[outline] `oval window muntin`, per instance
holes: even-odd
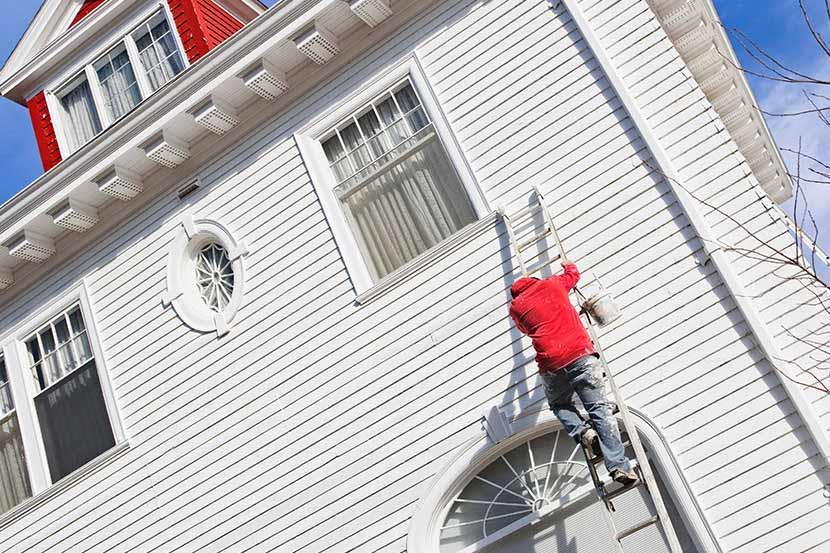
[[[187,213],[183,218],[178,232],[171,245],[168,262],[167,291],[162,301],[166,305],[171,305],[183,322],[195,330],[202,332],[216,332],[219,337],[227,334],[242,302],[244,291],[244,269],[242,259],[248,254],[244,244],[236,240],[225,226],[218,222],[206,219],[195,220]],[[231,262],[234,284],[230,299],[227,304],[220,310],[211,309],[204,301],[197,279],[196,265],[198,256],[202,249],[211,243],[215,243],[225,249]]]

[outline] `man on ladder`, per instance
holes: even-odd
[[[564,273],[543,280],[533,277],[522,277],[512,284],[510,314],[520,332],[530,336],[536,353],[536,361],[544,383],[546,396],[551,409],[563,425],[568,434],[584,447],[591,457],[598,455],[600,450],[611,478],[626,487],[637,483],[638,477],[625,453],[618,426],[606,397],[604,385],[596,370],[599,357],[579,315],[569,300],[569,293],[580,279],[576,265],[567,259],[561,259]],[[584,421],[574,405],[574,395],[578,395],[590,418],[590,424]]]

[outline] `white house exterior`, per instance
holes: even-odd
[[[600,339],[653,460],[685,552],[814,552],[830,551],[830,400],[800,371],[822,364],[808,338],[830,322],[811,288],[789,278],[793,270],[741,251],[759,248],[755,235],[782,249],[795,246],[777,205],[792,193],[785,170],[707,0],[284,0],[268,10],[253,0],[47,0],[0,74],[0,94],[31,108],[47,172],[0,207],[0,440],[0,552],[562,552],[609,551],[609,537],[577,456],[545,405],[529,342],[511,327],[508,289],[520,272],[498,209],[514,212],[532,202],[534,185],[544,192],[572,258],[614,293],[626,317],[601,331]],[[657,530],[630,538],[626,551],[667,551]],[[649,507],[633,503],[619,514],[631,518]]]

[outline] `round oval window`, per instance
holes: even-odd
[[[193,329],[204,332],[216,332],[220,337],[228,332],[242,302],[245,282],[242,258],[248,254],[244,244],[235,240],[225,227],[215,221],[186,219],[172,243],[168,262],[167,291],[163,300],[164,305],[171,305],[182,320]]]
[[[230,304],[233,295],[234,285],[234,273],[232,263],[227,251],[223,246],[211,242],[201,248],[197,255],[195,267],[196,273],[196,280],[202,300],[212,311],[221,312]]]

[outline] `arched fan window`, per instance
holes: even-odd
[[[433,536],[425,539],[437,545],[430,553],[519,553],[534,552],[557,553],[614,553],[619,551],[605,515],[605,506],[598,500],[583,453],[565,432],[558,430],[532,434],[518,442],[510,440],[508,446],[495,446],[482,467],[468,473],[453,495],[448,496],[438,514]],[[615,499],[614,522],[618,529],[629,527],[652,516],[655,508],[643,487]],[[653,553],[669,553],[669,548],[659,527],[651,527],[624,539],[625,550]],[[662,495],[671,514],[685,553],[698,553],[699,549],[691,539],[679,517],[670,495],[661,485]]]

